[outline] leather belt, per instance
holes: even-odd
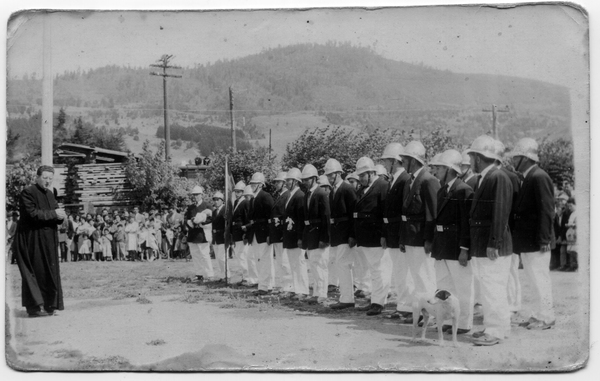
[[[332,225],[336,223],[348,221],[350,219],[346,216],[342,217],[336,218],[331,218],[330,220],[330,224],[332,224]]]
[[[250,222],[251,224],[268,223],[268,219],[259,219],[255,220],[251,220]]]
[[[402,217],[395,217],[391,218],[383,218],[383,220],[385,224],[389,224],[397,222],[402,221]]]
[[[358,219],[375,218],[376,216],[376,215],[371,213],[360,213],[356,212],[352,214],[354,219]]]
[[[416,222],[425,222],[425,220],[422,216],[416,217],[404,215],[402,215],[401,218],[401,220],[405,222],[409,221]]]
[[[492,222],[491,220],[479,220],[469,219],[470,226],[474,226],[483,227],[491,226]]]
[[[436,225],[436,230],[437,232],[452,231],[458,231],[458,226],[456,225]]]
[[[305,225],[308,226],[312,224],[320,223],[323,220],[319,219],[313,219],[309,220],[304,220]]]

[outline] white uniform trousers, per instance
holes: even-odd
[[[458,260],[436,260],[435,264],[436,280],[438,289],[447,290],[458,299],[460,308],[460,315],[458,319],[458,328],[472,330],[473,322],[474,286],[473,266],[469,260],[466,267],[461,266]]]
[[[242,278],[247,280],[249,276],[248,272],[247,253],[248,249],[248,245],[246,245],[241,241],[236,241],[233,250],[233,255],[240,269],[241,274]]]
[[[533,294],[532,317],[547,323],[551,323],[555,321],[555,316],[553,306],[552,286],[550,276],[549,266],[551,255],[550,251],[544,253],[538,252],[521,253],[521,256],[525,273],[529,280],[532,286]]]
[[[293,285],[291,269],[287,251],[283,249],[283,243],[274,243],[272,244],[276,262],[275,283],[276,287],[280,288],[284,292],[289,292],[293,291]]]
[[[330,247],[330,258],[333,258],[333,262],[335,263],[339,281],[340,296],[339,301],[341,303],[354,303],[354,292],[353,285],[354,287],[353,274],[353,265],[355,262],[356,250],[350,248],[348,244],[341,244],[335,247]]]
[[[511,327],[510,322],[510,313],[508,308],[507,289],[507,285],[509,276],[511,259],[509,255],[499,257],[494,260],[484,257],[472,257],[471,262],[479,279],[481,302],[483,309],[485,333],[500,339],[509,337]]]
[[[339,285],[339,280],[338,269],[335,258],[335,255],[332,255],[331,247],[329,247],[328,271],[328,285],[340,286]]]
[[[287,252],[290,264],[293,282],[293,293],[299,294],[308,295],[309,291],[308,270],[307,266],[307,262],[305,258],[304,253],[301,248],[295,248],[293,249],[283,249]]]
[[[372,288],[371,293],[371,303],[384,306],[386,303],[391,284],[392,264],[392,260],[388,252],[381,247],[359,247],[359,248],[365,256],[368,262],[371,275]]]
[[[414,290],[411,299],[416,302],[417,295],[434,295],[437,288],[436,284],[435,265],[435,259],[431,258],[431,253],[427,254],[425,252],[424,247],[414,246],[405,246],[406,253],[405,254],[409,269],[409,271],[414,283]]]
[[[307,250],[308,259],[313,288],[313,297],[316,296],[320,298],[327,298],[328,274],[329,248],[321,249]]]
[[[210,256],[210,243],[194,243],[188,242],[190,252],[196,275],[204,276],[209,278],[214,276],[213,268]]]
[[[365,255],[360,247],[356,246],[350,250],[355,250],[355,260],[353,268],[353,272],[354,280],[357,290],[361,290],[366,293],[370,293],[372,288],[371,279],[371,274],[369,268],[369,263]]]
[[[216,277],[223,279],[225,278],[226,269],[225,246],[224,244],[220,244],[216,245],[212,245],[215,253],[215,257],[217,265],[217,268],[215,272]],[[231,273],[226,276],[230,277]]]
[[[272,290],[274,286],[274,270],[273,247],[266,242],[258,244],[255,237],[252,245],[255,251],[257,260],[256,264],[258,272],[258,290]]]
[[[250,284],[258,284],[258,271],[257,267],[258,257],[258,247],[255,245],[247,245],[246,257],[248,268],[248,275],[247,282]]]
[[[507,295],[508,297],[509,311],[514,312],[518,312],[521,308],[521,287],[518,270],[519,270],[519,266],[520,258],[518,254],[511,254],[511,263],[508,284]]]
[[[405,253],[401,252],[399,248],[390,248],[390,254],[393,264],[392,285],[396,293],[396,297],[397,303],[396,310],[399,311],[412,312],[412,302],[411,298],[414,292],[414,282],[410,273]]]

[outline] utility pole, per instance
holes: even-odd
[[[497,118],[496,112],[508,112],[509,110],[508,105],[503,109],[497,109],[497,106],[493,103],[491,109],[482,109],[483,112],[491,112],[492,114],[492,129],[493,135],[495,139],[498,139]]]
[[[235,128],[234,109],[233,90],[231,86],[229,88],[230,111],[231,135],[231,146],[234,154],[235,152],[236,154],[236,143]]]
[[[42,101],[41,141],[41,164],[46,165],[53,166],[53,84],[52,61],[52,36],[51,13],[46,13],[43,18],[43,69],[42,90],[43,94]]]
[[[170,60],[175,56],[166,54],[161,56],[161,58],[156,61],[161,63],[159,64],[151,64],[150,67],[155,67],[162,68],[162,73],[158,72],[151,72],[150,75],[161,76],[163,77],[163,91],[164,103],[163,107],[164,111],[164,122],[165,144],[165,157],[168,162],[170,155],[170,131],[168,123],[167,104],[167,94],[166,77],[181,78],[181,75],[177,75],[167,74],[167,69],[181,69],[180,66],[169,65]]]
[[[271,158],[272,147],[271,143],[272,133],[272,129],[269,129],[269,158]]]

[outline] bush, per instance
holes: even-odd
[[[41,163],[39,158],[35,158],[27,157],[27,158],[18,162],[7,171],[6,178],[6,206],[8,211],[18,210],[19,206],[19,198],[21,193],[24,188],[34,183],[37,176],[37,170]]]
[[[539,166],[545,170],[551,178],[554,183],[561,186],[565,180],[572,184],[574,183],[574,172],[573,149],[572,141],[564,138],[559,138],[555,140],[549,140],[549,137],[545,137],[539,146]]]

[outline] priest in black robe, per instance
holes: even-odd
[[[20,220],[18,224],[13,245],[22,279],[22,303],[30,317],[50,316],[55,314],[55,310],[64,310],[59,264],[58,243],[58,226],[66,217],[65,211],[59,207],[55,197],[56,190],[52,187],[54,169],[49,166],[40,166],[37,171],[36,183],[24,189],[20,196]]]

